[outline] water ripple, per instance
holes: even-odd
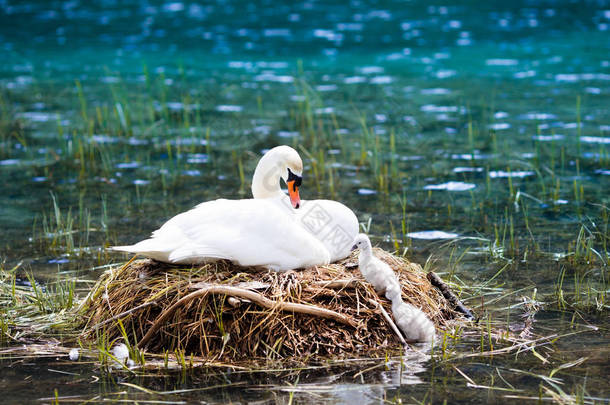
[[[406,235],[413,239],[433,240],[434,239],[450,239],[457,238],[459,235],[455,233],[450,233],[442,231],[431,230],[427,231],[411,232]]]
[[[453,170],[454,173],[466,173],[483,172],[484,169],[481,167],[455,167]]]
[[[450,182],[439,184],[426,185],[423,190],[437,190],[458,191],[465,191],[470,190],[475,188],[476,186],[475,184],[462,182],[450,181]]]
[[[532,171],[513,171],[509,172],[505,171],[490,171],[489,173],[489,177],[492,178],[506,178],[511,177],[522,178],[536,174]]]
[[[598,144],[610,144],[610,137],[601,137],[585,136],[581,136],[580,138],[581,142],[587,143]]]
[[[497,58],[499,59],[487,59],[485,62],[487,66],[514,66],[518,65],[519,61],[516,59],[501,59]]]
[[[220,105],[216,106],[215,110],[221,112],[241,112],[243,109],[243,107],[238,105]]]

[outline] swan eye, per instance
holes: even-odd
[[[288,167],[288,175],[287,182],[294,181],[294,186],[299,187],[301,186],[302,181],[302,177],[294,174]]]

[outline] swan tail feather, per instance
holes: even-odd
[[[139,242],[133,245],[115,246],[111,247],[110,250],[138,254],[153,259],[164,262],[168,262],[168,256],[172,249],[171,245],[156,238],[151,238]]]
[[[230,259],[230,257],[216,250],[199,246],[192,246],[186,245],[171,251],[168,257],[168,261],[172,263],[200,263],[208,261],[212,261],[222,259]]]
[[[109,247],[109,250],[115,251],[128,252],[130,253],[133,252],[133,245],[125,245],[123,246],[113,246]]]
[[[120,251],[134,253],[159,252],[167,252],[172,249],[170,245],[156,238],[151,238],[139,242],[133,245],[115,246],[110,248],[115,251]]]

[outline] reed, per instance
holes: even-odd
[[[608,166],[609,156],[607,144],[586,144],[582,135],[607,136],[607,131],[593,127],[597,121],[588,119],[590,98],[578,97],[567,114],[576,119],[576,129],[556,129],[539,120],[523,121],[505,131],[488,129],[495,106],[492,93],[467,101],[467,114],[451,115],[448,121],[417,112],[423,102],[415,92],[404,106],[396,106],[405,99],[381,94],[365,85],[341,93],[346,99],[313,90],[317,79],[300,65],[297,79],[287,90],[273,83],[261,83],[255,94],[240,90],[239,83],[225,83],[221,86],[189,82],[183,66],[178,62],[178,73],[166,73],[142,66],[142,83],[131,83],[108,69],[105,74],[118,79],[100,87],[83,80],[61,85],[36,82],[26,91],[0,89],[0,159],[21,161],[1,167],[6,179],[44,177],[47,183],[35,186],[53,190],[51,197],[44,197],[32,230],[32,246],[39,261],[60,256],[70,260],[54,278],[44,282],[20,266],[0,271],[0,340],[4,347],[17,344],[20,351],[2,352],[1,356],[67,356],[66,345],[77,345],[74,309],[89,288],[74,278],[64,278],[95,261],[105,266],[113,259],[102,247],[153,230],[150,220],[138,230],[132,220],[132,210],[159,220],[191,207],[209,184],[219,184],[217,195],[231,197],[248,195],[248,174],[254,154],[279,142],[299,146],[306,166],[304,188],[325,198],[338,199],[355,208],[365,230],[378,235],[385,245],[414,260],[430,258],[423,270],[440,269],[455,291],[483,317],[478,324],[443,325],[438,344],[422,378],[429,383],[413,387],[411,403],[441,402],[448,382],[459,381],[491,402],[520,401],[567,403],[594,403],[599,401],[586,385],[572,383],[590,369],[554,343],[568,335],[543,336],[543,319],[533,322],[538,307],[565,316],[576,334],[591,328],[579,325],[579,318],[600,319],[608,312],[609,212],[604,188],[606,176],[595,172]],[[81,340],[88,360],[114,373],[137,374],[122,367],[113,370],[112,346],[124,341],[139,369],[161,374],[180,369],[179,384],[195,365],[227,366],[217,358],[238,359],[237,327],[245,330],[250,351],[265,361],[265,379],[289,365],[285,358],[297,344],[295,328],[306,316],[283,315],[243,301],[236,309],[227,298],[205,297],[171,320],[185,330],[161,328],[169,348],[157,354],[139,348],[143,333],[133,321],[140,310],[153,313],[153,304],[107,322],[95,338]],[[286,381],[251,388],[274,392],[278,401],[311,402],[297,376],[300,371],[329,374],[341,359],[316,361],[317,354],[331,351],[331,321],[320,321],[327,339],[302,355]],[[394,351],[384,348],[357,364],[372,371],[353,370],[343,379],[378,383],[376,371],[391,372]],[[127,389],[168,402],[173,393],[151,392],[150,385],[129,379],[130,386],[118,385],[106,374],[110,400],[123,401],[135,398],[124,393]],[[325,288],[314,303],[353,304],[353,293],[362,301],[374,293],[361,285],[348,291]],[[411,230],[449,230],[462,234],[449,245],[406,237]],[[286,303],[309,297],[288,276],[270,282]],[[62,112],[47,123],[33,123],[17,115],[35,102],[44,104],[45,110]],[[183,284],[212,277],[212,273],[174,267],[163,271]],[[423,190],[424,185],[456,180],[477,185],[466,193]],[[378,336],[367,341],[372,346],[389,335],[376,315],[366,314]],[[155,284],[158,299],[170,293],[155,282],[123,272],[133,285]],[[72,400],[57,393],[43,402],[98,401],[93,395]],[[266,322],[284,332],[272,334],[254,347]],[[243,113],[216,111],[217,104],[243,104]],[[376,123],[373,117],[380,106],[387,107],[388,122]],[[206,153],[209,163],[187,163],[192,153]],[[196,325],[202,327],[200,347],[189,343]],[[396,397],[386,396],[385,402],[405,401],[404,389],[396,389]],[[231,374],[212,376],[226,382],[238,374],[233,361]],[[522,387],[523,379],[537,381],[536,393]],[[358,188],[375,189],[377,194],[357,198]],[[138,161],[140,168],[122,170],[118,164]],[[566,139],[541,140],[542,135],[557,135],[565,130]],[[529,177],[515,176],[521,166],[535,173]],[[201,178],[185,178],[185,171],[199,169]],[[37,348],[23,349],[23,341],[45,343]],[[289,140],[276,136],[280,130],[297,133]],[[348,354],[343,365],[369,353]],[[401,357],[399,382],[409,362]],[[507,171],[508,178],[491,177],[492,171]],[[48,337],[59,339],[66,347],[53,346]],[[414,116],[412,125],[401,121],[404,115]],[[461,164],[473,171],[451,172]],[[446,100],[462,109],[460,99]],[[106,320],[122,312],[104,313]],[[149,183],[132,184],[135,179],[146,179]],[[507,288],[515,280],[524,286]],[[455,133],[444,132],[445,126],[455,128]],[[258,323],[244,327],[247,318]],[[516,118],[520,106],[509,112]],[[212,353],[198,358],[191,353]],[[155,320],[143,319],[147,328]],[[312,385],[323,394],[325,387]],[[531,133],[539,138],[529,143]],[[222,174],[230,179],[217,181]]]

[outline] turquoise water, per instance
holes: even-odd
[[[496,277],[469,302],[482,315],[518,320],[523,311],[516,302],[535,295],[546,304],[536,316],[535,334],[580,332],[561,339],[546,353],[548,364],[531,355],[455,362],[457,367],[482,385],[504,378],[531,397],[552,386],[538,378],[508,371],[519,368],[546,375],[560,365],[586,356],[587,360],[560,375],[565,393],[605,399],[610,395],[602,377],[608,374],[608,220],[610,200],[610,3],[606,1],[442,2],[221,2],[213,4],[178,2],[101,2],[91,6],[78,1],[0,2],[0,222],[3,232],[0,254],[8,269],[20,262],[42,282],[73,275],[92,280],[101,270],[90,270],[125,259],[105,251],[105,246],[139,241],[170,217],[202,201],[223,197],[242,198],[249,195],[249,179],[261,152],[280,143],[297,147],[306,163],[302,198],[326,197],[341,200],[353,208],[378,244],[424,264],[430,256],[433,269],[474,285]],[[508,401],[504,392],[465,388],[466,380],[449,365],[424,361],[406,390],[389,371],[372,370],[363,380],[351,378],[358,370],[300,377],[299,384],[321,387],[320,398],[299,391],[298,401],[351,401],[352,395],[375,402],[384,395],[408,401],[440,402],[449,395],[463,402]],[[3,370],[3,388],[32,399],[54,395],[91,394],[91,388],[40,370],[61,368],[82,376],[97,375],[93,367],[74,371],[68,366],[49,365],[41,360],[32,365],[13,366],[14,376]],[[250,389],[217,390],[215,400],[260,399],[254,386],[269,377],[244,378]],[[177,376],[139,385],[197,388],[215,378],[203,375],[183,383]],[[27,394],[9,386],[31,374],[41,378],[41,392]],[[480,341],[465,339],[455,350],[476,352]],[[93,390],[107,396],[123,389],[96,384]],[[295,383],[294,375],[272,384]]]

